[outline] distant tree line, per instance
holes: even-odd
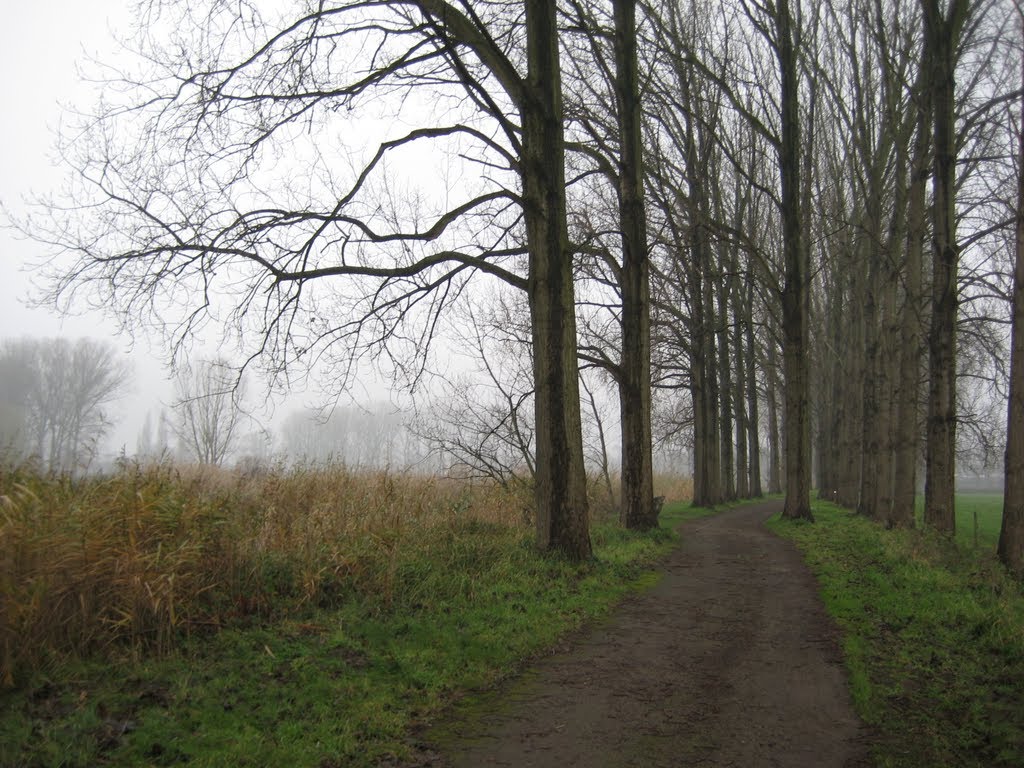
[[[111,344],[90,339],[26,338],[0,342],[0,457],[5,462],[36,461],[45,472],[76,473],[88,470],[96,459],[103,440],[115,422],[110,408],[126,392],[131,376],[129,368]]]

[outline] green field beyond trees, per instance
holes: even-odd
[[[929,532],[888,530],[839,507],[820,501],[814,505],[815,524],[771,522],[772,529],[798,543],[820,582],[825,603],[844,634],[843,644],[856,710],[872,730],[877,765],[910,768],[1024,766],[1024,600],[1020,584],[1011,579],[994,558],[1002,501],[998,495],[965,494],[958,496],[957,539],[955,544]],[[978,548],[974,548],[976,512]]]
[[[962,493],[957,495],[956,539],[961,545],[971,548],[976,547],[994,552],[999,538],[1003,507],[1003,494],[987,493]],[[918,521],[922,520],[923,498],[918,498]]]

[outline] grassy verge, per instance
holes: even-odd
[[[826,606],[843,630],[845,655],[856,709],[877,735],[875,757],[878,765],[929,768],[936,766],[1024,766],[1024,598],[1019,584],[1009,579],[988,552],[968,550],[923,532],[886,530],[833,505],[819,502],[814,505],[815,524],[788,523],[777,519],[769,523],[773,530],[797,542],[819,579]]]
[[[293,528],[328,500],[342,479],[317,475],[264,479],[256,491],[182,494],[177,479],[157,478],[174,487],[174,505],[143,476],[141,492],[112,494],[129,502],[105,537],[123,550],[111,562],[163,568],[169,541],[191,542],[203,552],[167,571],[215,581],[216,564],[203,564],[216,553],[234,568],[224,575],[232,591],[209,590],[207,601],[190,609],[191,625],[169,617],[162,645],[141,643],[135,634],[108,638],[99,646],[58,645],[31,666],[15,667],[17,685],[0,693],[0,766],[138,766],[187,764],[191,766],[369,766],[404,758],[411,726],[442,710],[456,691],[490,686],[518,670],[524,661],[582,623],[605,614],[626,592],[652,583],[651,567],[673,544],[675,536],[663,529],[644,535],[627,533],[608,523],[593,527],[596,561],[579,566],[537,552],[513,502],[502,520],[489,520],[465,506],[486,507],[495,497],[473,498],[449,489],[426,501],[421,483],[400,492],[389,478],[374,478],[362,498],[388,496],[388,514],[404,504],[436,504],[437,510],[391,518],[377,512],[372,525],[325,507],[319,512],[320,529],[297,535]],[[71,495],[50,498],[43,485],[27,486],[23,478],[9,486],[8,545],[24,573],[44,573],[54,600],[73,594],[83,573],[102,595],[121,595],[121,569],[87,565],[110,548],[77,530],[70,530],[66,569],[44,572],[38,520],[64,532],[47,509]],[[32,578],[6,587],[23,602],[24,621],[42,609],[32,603]],[[121,508],[106,498],[112,489],[92,489],[96,519]],[[239,612],[246,585],[259,585],[259,606]],[[200,616],[218,622],[216,631],[187,631]],[[91,548],[86,565],[71,555],[75,539]],[[144,552],[143,531],[162,533]],[[348,478],[348,495],[358,504],[357,479]],[[321,570],[330,562],[344,563],[344,569],[326,574]],[[88,615],[99,631],[105,614]],[[304,585],[305,574],[321,574],[315,584]],[[63,616],[55,605],[40,616]],[[224,527],[235,531],[229,541],[218,532]],[[325,486],[312,497],[309,481]],[[341,554],[323,553],[322,547],[341,547]]]

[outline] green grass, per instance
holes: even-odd
[[[718,509],[694,507],[687,501],[676,501],[665,504],[659,516],[659,523],[662,528],[672,530],[685,521],[711,515],[722,510]]]
[[[313,610],[193,638],[164,658],[125,655],[112,663],[59,663],[41,669],[19,690],[0,693],[0,766],[155,766],[187,763],[191,766],[369,766],[407,755],[410,729],[444,709],[456,692],[489,687],[520,669],[525,660],[555,643],[560,636],[606,613],[626,592],[652,584],[651,566],[674,545],[675,536],[663,528],[640,536],[606,524],[593,528],[596,560],[580,566],[536,552],[526,532],[469,520],[463,526],[425,539],[394,561],[387,598],[354,597],[331,610]]]
[[[815,524],[771,521],[773,530],[797,542],[819,580],[825,603],[844,633],[844,650],[856,709],[875,734],[877,765],[907,768],[1024,766],[1024,601],[1020,584],[1010,579],[989,552],[948,542],[933,534],[916,531],[889,531],[826,502],[814,504]],[[980,532],[983,518],[989,531],[992,501],[977,498]]]
[[[994,553],[999,539],[1003,507],[1003,494],[981,493],[959,493],[955,500],[956,507],[957,541],[966,546],[983,548]],[[920,502],[923,510],[923,498]]]

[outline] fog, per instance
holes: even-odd
[[[78,77],[77,64],[90,56],[107,56],[114,48],[111,29],[124,26],[130,4],[124,0],[96,0],[86,3],[57,0],[49,3],[7,3],[4,8],[4,24],[0,25],[0,65],[8,75],[0,81],[0,103],[6,105],[0,125],[0,200],[11,213],[23,215],[25,198],[45,194],[60,185],[63,173],[54,161],[55,132],[61,120],[61,106],[86,101],[92,89]],[[78,314],[64,318],[52,309],[31,306],[26,302],[34,290],[31,269],[47,256],[38,244],[21,239],[8,229],[0,229],[0,338],[8,340],[29,337],[97,338],[115,342],[117,353],[131,369],[131,384],[117,406],[119,416],[104,443],[103,453],[109,455],[122,445],[132,447],[147,411],[171,395],[163,360],[166,352],[145,338],[127,339],[100,312],[83,310]]]

